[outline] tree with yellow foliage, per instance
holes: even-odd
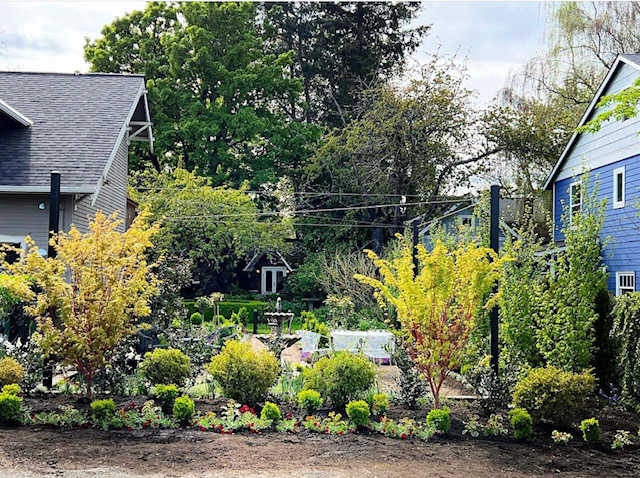
[[[356,274],[355,278],[373,287],[379,303],[385,309],[389,303],[394,306],[400,326],[401,343],[416,364],[419,371],[427,380],[434,398],[435,407],[440,409],[440,390],[450,371],[460,366],[463,352],[483,308],[489,308],[495,303],[496,295],[491,292],[499,278],[502,265],[506,259],[501,259],[490,249],[471,243],[450,251],[439,240],[431,253],[421,245],[417,246],[418,272],[414,278],[413,247],[399,235],[402,242],[398,256],[389,260],[383,260],[371,251],[366,251],[379,270],[381,280]]]
[[[158,225],[146,226],[145,219],[148,214],[145,210],[124,234],[116,230],[121,222],[115,214],[109,217],[99,211],[90,225],[90,231],[82,235],[74,226],[68,233],[61,232],[50,240],[56,251],[56,258],[43,258],[28,237],[30,249],[19,262],[8,267],[10,272],[29,276],[37,287],[34,305],[27,306],[25,310],[36,318],[38,328],[34,338],[45,354],[58,356],[64,364],[73,365],[85,379],[87,396],[91,395],[92,381],[105,367],[113,353],[126,337],[136,332],[135,319],[149,314],[148,300],[157,292],[157,282],[145,257],[145,251],[152,246],[151,238],[157,231]]]

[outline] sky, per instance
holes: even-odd
[[[432,25],[431,32],[414,55],[415,62],[424,62],[428,57],[427,53],[438,49],[445,54],[459,54],[460,58],[467,58],[469,79],[467,86],[478,91],[478,101],[482,104],[488,103],[502,86],[510,71],[515,70],[540,49],[544,28],[544,13],[538,2],[442,2],[424,2],[424,10],[415,21],[415,25]],[[99,37],[101,28],[115,18],[133,10],[144,8],[145,2],[27,2],[8,2],[0,0],[0,41],[4,47],[0,49],[0,70],[66,72],[87,71],[88,66],[83,59],[83,48],[86,37],[93,38]]]

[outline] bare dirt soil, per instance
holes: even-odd
[[[547,440],[537,438],[529,443],[519,443],[511,439],[471,439],[456,437],[439,437],[428,443],[357,434],[344,437],[336,437],[305,433],[298,435],[267,433],[259,436],[238,434],[231,436],[187,430],[103,431],[91,429],[0,428],[0,477],[64,476],[69,477],[129,477],[136,476],[260,477],[336,478],[353,477],[473,477],[477,478],[518,477],[640,477],[640,450],[636,447],[622,452],[609,450],[606,446],[592,447],[575,440],[573,444],[565,447],[554,445]]]

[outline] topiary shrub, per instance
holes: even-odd
[[[107,421],[111,420],[115,414],[115,404],[113,399],[107,399],[105,400],[97,400],[93,401],[90,405],[92,411],[92,415],[94,422],[98,424]]]
[[[236,341],[227,341],[220,354],[212,358],[211,363],[205,367],[222,389],[225,397],[230,398],[238,402],[254,405],[265,398],[270,387],[275,383],[280,369],[280,365],[274,354],[265,350],[258,352],[253,349],[249,343],[243,343]]]
[[[522,440],[529,440],[532,435],[532,419],[530,414],[523,408],[516,408],[509,412],[510,421],[514,431],[514,438]]]
[[[303,375],[304,383],[304,389],[311,389],[319,391],[322,397],[330,400],[334,407],[342,408],[350,401],[363,393],[372,386],[376,375],[375,367],[364,357],[346,352],[341,352],[332,357],[325,357],[319,360],[312,368],[305,370]]]
[[[203,321],[203,317],[202,316],[199,312],[194,312],[190,317],[190,321],[192,325],[201,325]]]
[[[347,415],[352,422],[357,426],[363,427],[369,424],[370,418],[370,412],[369,405],[365,401],[361,400],[352,401],[347,404],[346,409]]]
[[[297,401],[299,406],[304,409],[307,415],[314,415],[319,409],[322,405],[323,401],[320,395],[320,393],[315,390],[309,390],[301,390],[297,396]]]
[[[174,384],[164,385],[160,384],[156,385],[153,391],[153,395],[163,407],[170,408],[173,404],[176,399],[179,395],[180,391],[178,387]]]
[[[10,423],[18,422],[20,417],[20,412],[22,403],[22,399],[16,395],[21,391],[17,384],[10,384],[2,387],[2,391],[0,393],[0,421]]]
[[[267,401],[264,406],[261,412],[261,418],[264,419],[270,420],[275,423],[281,419],[281,413],[278,406],[275,404]]]
[[[22,366],[19,362],[14,359],[10,357],[5,357],[0,359],[0,388],[10,384],[19,384],[22,380],[24,376],[24,370]]]
[[[440,409],[434,409],[429,412],[426,418],[427,425],[432,426],[441,433],[445,434],[449,432],[451,425],[451,421],[450,410],[448,406],[444,406]]]
[[[147,352],[144,357],[144,360],[140,366],[140,370],[143,377],[147,379],[152,385],[165,384],[173,384],[179,387],[184,387],[186,380],[191,376],[191,362],[188,356],[181,351],[176,349],[161,349],[157,348],[152,352]]]
[[[185,425],[190,423],[195,411],[195,407],[194,403],[188,396],[184,395],[184,396],[176,398],[173,407],[173,416],[176,421],[181,424]]]
[[[530,413],[534,422],[544,421],[560,427],[566,426],[571,423],[582,409],[587,397],[595,391],[595,378],[591,373],[586,371],[579,374],[562,371],[552,366],[530,370],[515,386],[513,397],[513,404],[515,408],[524,408]]]
[[[582,421],[580,425],[580,430],[582,431],[584,440],[589,443],[597,443],[600,439],[600,430],[599,421],[594,418],[590,418]]]

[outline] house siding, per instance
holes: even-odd
[[[589,170],[594,170],[602,167],[640,154],[640,143],[638,136],[640,129],[640,116],[623,121],[610,120],[604,123],[599,131],[594,133],[583,133],[578,136],[562,167],[558,172],[556,179],[558,181],[573,177],[578,174],[584,169]],[[607,95],[619,92],[630,86],[640,75],[640,71],[635,67],[622,63],[603,94]],[[589,120],[612,107],[605,108],[594,108],[588,119]]]
[[[127,184],[128,162],[128,134],[125,134],[107,174],[107,180],[100,189],[96,203],[91,206],[92,196],[90,195],[85,196],[76,201],[73,216],[73,222],[80,231],[87,231],[89,227],[89,222],[94,218],[97,211],[100,210],[107,215],[118,212],[118,218],[123,221],[117,229],[120,233],[125,231],[125,218],[127,207]]]
[[[603,258],[609,272],[608,289],[615,292],[616,288],[616,272],[627,271],[634,271],[636,275],[636,285],[640,274],[640,220],[637,216],[638,212],[637,202],[640,197],[640,154],[597,168],[589,172],[589,187],[591,194],[597,185],[597,199],[607,199],[601,236],[603,240],[608,240],[608,244],[603,252]],[[562,231],[564,226],[563,219],[565,208],[569,203],[569,190],[570,184],[578,179],[579,175],[555,182],[554,194],[554,237],[556,241],[564,241],[565,237]],[[625,204],[623,208],[613,209],[613,170],[625,166]],[[636,142],[640,143],[640,139],[636,137]]]
[[[0,242],[11,241],[15,240],[20,242],[23,248],[25,244],[24,239],[28,234],[35,242],[37,247],[46,251],[48,246],[49,204],[49,196],[42,194],[27,195],[3,194],[0,197]],[[71,222],[71,214],[72,196],[62,196],[60,203],[60,220],[59,227],[63,230],[68,230]],[[38,209],[40,202],[45,204],[45,210]]]

